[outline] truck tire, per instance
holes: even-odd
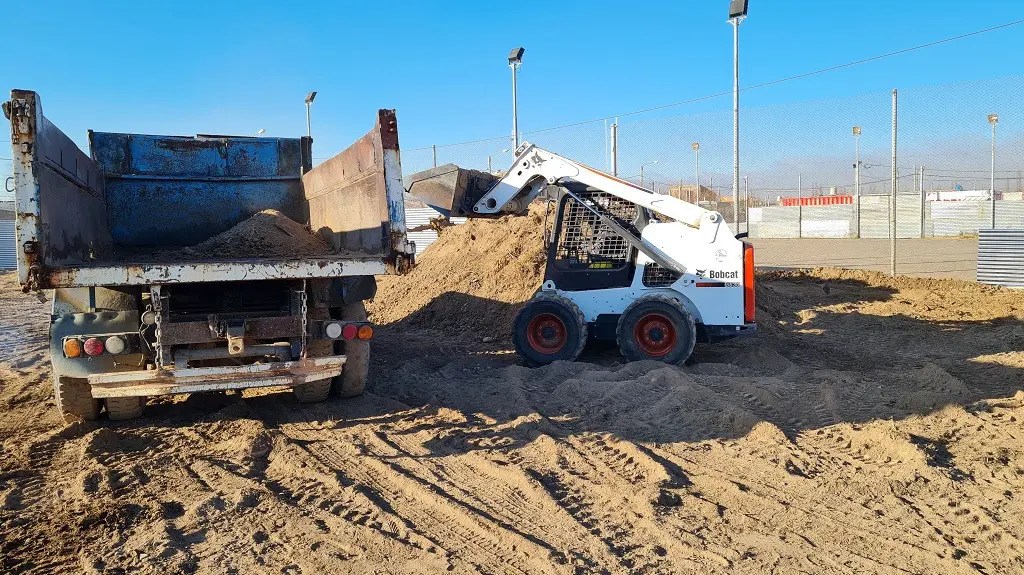
[[[133,419],[139,417],[143,413],[145,402],[145,397],[112,397],[104,400],[108,417],[111,421],[117,421]]]
[[[331,389],[331,378],[319,380],[297,385],[292,388],[297,400],[302,403],[312,403],[321,402],[325,400],[329,397]]]
[[[689,358],[693,351],[696,340],[696,329],[693,317],[674,299],[668,295],[652,294],[638,299],[629,305],[620,317],[616,331],[617,342],[623,355],[630,361],[653,360],[674,364],[681,364]]]
[[[586,322],[580,309],[573,301],[554,292],[540,292],[517,314],[514,324],[513,341],[517,351],[530,367],[546,365],[558,360],[573,361],[579,357],[587,343],[588,333]]]
[[[57,409],[66,423],[72,423],[82,421],[94,421],[99,418],[101,407],[101,401],[92,397],[91,388],[87,380],[74,378],[62,377],[54,372],[51,376],[54,392],[54,396]]]
[[[336,341],[337,353],[342,353],[346,355],[346,362],[343,367],[342,374],[334,379],[331,388],[332,395],[344,398],[356,397],[364,393],[369,371],[370,351],[370,342],[361,340]],[[351,302],[336,310],[339,319],[347,321],[367,321],[367,317],[364,302],[360,300]]]

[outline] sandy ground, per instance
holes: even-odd
[[[624,364],[615,350],[590,350],[580,362],[527,370],[505,345],[397,323],[381,329],[366,396],[303,407],[287,393],[198,396],[150,402],[145,418],[133,422],[63,425],[52,410],[45,345],[46,305],[20,292],[10,274],[0,277],[0,572],[9,573],[1002,573],[1024,572],[1024,466],[1022,369],[1024,365],[1024,295],[950,280],[889,280],[871,273],[826,271],[762,277],[758,291],[762,333],[747,342],[698,347],[696,365]]]

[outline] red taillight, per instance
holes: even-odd
[[[104,351],[104,342],[98,338],[93,337],[85,340],[83,348],[86,354],[90,356],[96,356],[101,355]]]
[[[358,326],[352,323],[344,325],[342,332],[342,337],[346,340],[350,340],[356,338],[358,333]]]
[[[744,269],[744,322],[749,324],[755,322],[755,276],[754,253],[754,245],[745,242],[743,255]]]

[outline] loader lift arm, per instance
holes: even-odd
[[[469,217],[492,216],[504,213],[519,213],[549,185],[557,185],[570,180],[594,188],[698,230],[698,236],[709,244],[713,243],[724,221],[720,214],[674,197],[655,193],[613,176],[525,142],[517,151],[515,162],[510,170],[487,190],[472,206],[473,214],[465,214]],[[588,202],[568,190],[567,193],[635,247],[660,265],[679,274],[686,272],[684,266],[655,245],[629,230],[622,222],[593,202]]]

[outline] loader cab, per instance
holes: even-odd
[[[621,225],[639,235],[650,218],[645,209],[595,188],[574,182],[567,182],[555,188],[555,209],[552,228],[548,236],[545,281],[552,281],[560,290],[579,291],[631,286],[635,271],[637,251],[628,241],[602,222],[598,214],[612,217]]]

